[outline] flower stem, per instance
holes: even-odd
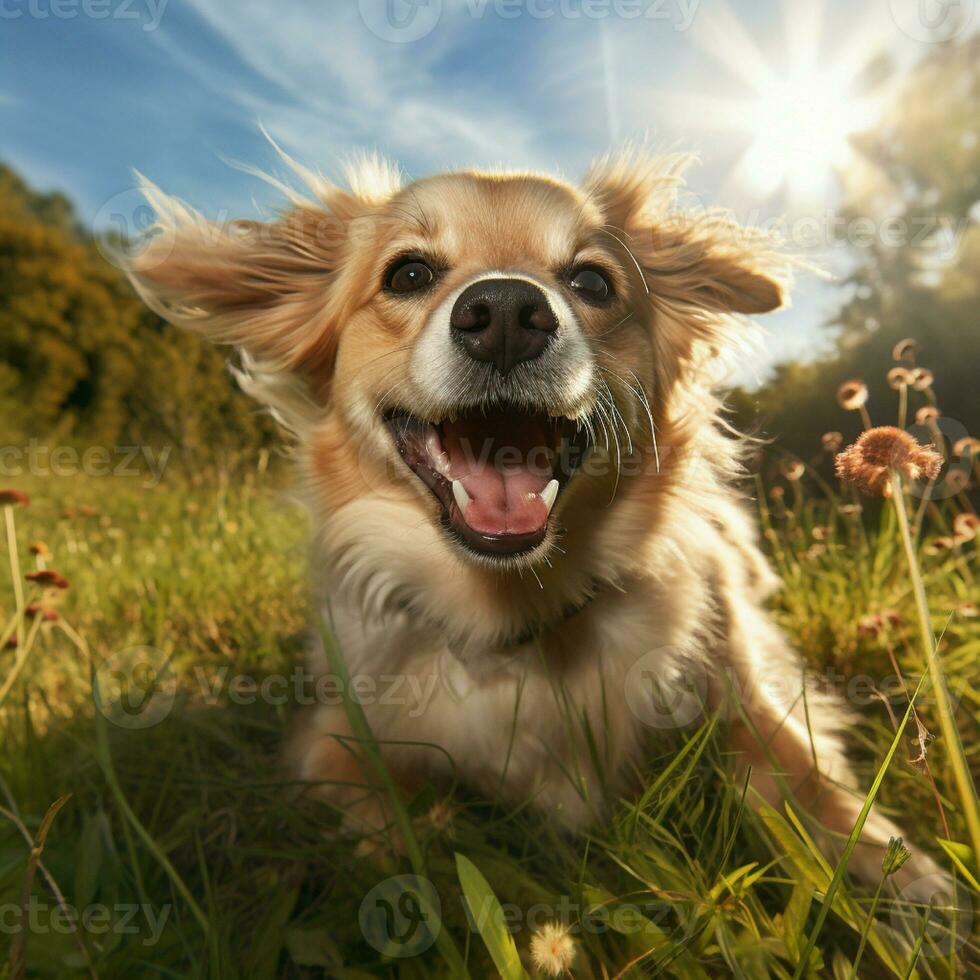
[[[852,980],[857,980],[859,965],[861,961],[870,931],[872,927],[882,891],[887,875],[883,872],[874,894],[862,931],[859,945],[850,974]]]
[[[23,614],[25,602],[17,549],[16,533],[13,507],[7,504],[4,508],[5,523],[8,546],[10,567],[15,599],[16,612],[20,617],[17,628],[17,637],[20,644],[24,643],[24,623]]]
[[[975,860],[980,860],[980,808],[963,746],[959,734],[932,628],[927,598],[916,556],[904,500],[901,479],[896,470],[891,471],[892,494],[910,574],[918,615],[923,651],[935,694],[938,715],[966,823]]]

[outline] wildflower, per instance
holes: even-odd
[[[889,839],[882,862],[882,872],[886,877],[895,874],[906,862],[911,856],[911,851],[905,847],[901,837]]]
[[[800,460],[786,461],[781,468],[782,473],[786,479],[792,482],[796,482],[800,480],[805,472],[805,466]]]
[[[29,573],[25,576],[28,581],[34,582],[40,586],[54,588],[63,590],[69,588],[69,582],[59,573],[51,569],[41,569]]]
[[[918,409],[916,413],[916,423],[920,425],[925,425],[929,422],[938,418],[941,414],[940,410],[936,407],[931,405],[926,405]]]
[[[812,528],[811,532],[815,541],[823,541],[827,540],[830,534],[828,526],[818,525]]]
[[[925,545],[923,550],[927,555],[934,556],[953,549],[956,544],[954,538],[946,536],[941,536],[933,539]]]
[[[889,607],[881,610],[880,615],[882,622],[888,626],[894,628],[902,625],[903,621],[901,614],[898,610]]]
[[[912,385],[915,390],[922,391],[931,387],[933,383],[934,379],[933,373],[927,369],[923,368],[916,368],[912,373]]]
[[[21,491],[13,489],[2,489],[0,492],[0,506],[28,506],[30,502],[29,496]]]
[[[557,977],[569,972],[575,957],[575,948],[574,941],[565,927],[558,923],[546,923],[542,929],[534,934],[530,944],[531,958],[536,968],[548,976]]]
[[[908,480],[935,479],[943,463],[943,457],[932,448],[923,446],[907,433],[894,427],[878,427],[866,431],[849,447],[837,456],[835,465],[838,477],[871,496],[890,496],[890,472],[895,469]]]
[[[825,432],[821,437],[821,444],[823,449],[829,453],[837,453],[843,444],[843,437],[842,433],[835,431]]]
[[[965,618],[975,618],[978,614],[978,607],[972,602],[964,602],[956,609],[959,615]]]
[[[837,400],[839,405],[846,410],[855,411],[865,405],[868,399],[868,390],[866,384],[858,378],[841,383],[837,391]]]
[[[42,541],[35,541],[30,546],[30,552],[34,555],[40,557],[46,557],[50,555],[50,550],[47,544]]]
[[[901,367],[895,367],[888,371],[886,377],[888,384],[892,389],[897,390],[910,386],[914,380],[912,372],[905,368]]]
[[[893,359],[896,361],[913,360],[919,346],[916,340],[912,338],[904,338],[896,343],[892,352]]]
[[[876,614],[868,614],[858,619],[857,628],[859,635],[875,638],[879,636],[882,630],[883,624],[880,616]]]
[[[968,512],[963,512],[956,515],[953,520],[953,529],[954,537],[965,542],[974,539],[980,531],[980,518],[975,514]]]
[[[966,436],[956,441],[953,446],[953,454],[958,457],[962,457],[974,455],[980,455],[980,440],[970,436]]]

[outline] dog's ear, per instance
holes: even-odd
[[[763,314],[783,305],[786,259],[778,254],[769,235],[757,229],[743,228],[722,211],[694,213],[677,208],[677,194],[684,170],[692,158],[686,155],[652,156],[629,153],[599,160],[587,174],[583,189],[604,215],[609,233],[618,238],[641,273],[652,298],[688,312],[708,311],[726,314]]]
[[[212,222],[143,179],[140,186],[157,217],[137,251],[123,259],[131,280],[148,305],[168,321],[195,331],[218,343],[241,346],[254,358],[277,370],[297,371],[322,380],[329,376],[336,350],[343,299],[333,287],[340,276],[355,222],[397,190],[397,172],[378,161],[360,160],[347,170],[352,189],[346,191],[302,170],[316,200],[309,200],[278,184],[291,198],[290,206],[277,221]]]

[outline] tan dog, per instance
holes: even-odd
[[[143,189],[159,215],[155,235],[130,266],[133,280],[151,305],[170,320],[247,352],[242,383],[294,432],[317,534],[313,564],[352,676],[400,688],[400,696],[365,698],[365,710],[391,771],[408,786],[455,770],[481,792],[556,810],[570,827],[583,827],[601,813],[600,785],[622,783],[640,766],[650,730],[691,723],[703,710],[724,712],[740,768],[750,767],[754,799],[776,804],[792,793],[833,838],[850,832],[861,806],[840,740],[846,714],[813,691],[804,710],[801,663],[762,608],[776,582],[757,546],[754,525],[731,483],[740,470],[740,443],[721,425],[713,389],[716,356],[751,327],[743,315],[766,313],[782,304],[781,263],[764,238],[717,213],[686,215],[674,202],[684,159],[628,155],[596,164],[579,188],[539,175],[458,172],[401,185],[397,170],[369,158],[351,166],[349,191],[301,169],[313,200],[296,197],[278,221],[217,227],[148,184]],[[377,828],[386,818],[360,760],[340,705],[313,708],[292,745],[303,778],[337,783],[327,789],[355,829]],[[882,846],[898,829],[873,813],[851,866],[877,880]],[[933,870],[925,858],[906,867],[914,875]]]

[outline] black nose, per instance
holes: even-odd
[[[473,359],[493,363],[502,374],[506,374],[518,364],[532,359],[542,354],[559,324],[543,291],[532,283],[514,278],[485,279],[470,286],[461,293],[454,306],[450,318],[450,327],[454,338]]]

